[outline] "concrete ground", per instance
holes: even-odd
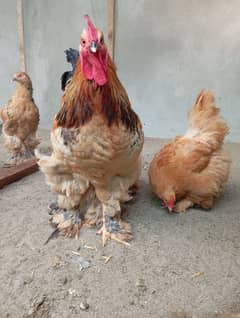
[[[104,249],[101,245],[101,240],[94,229],[83,229],[79,240],[60,238],[51,240],[47,245],[43,245],[51,231],[48,221],[47,205],[54,200],[55,196],[46,185],[42,173],[38,172],[6,187],[0,191],[0,277],[1,281],[0,296],[0,317],[66,318],[70,317],[107,318],[149,317],[153,318],[172,317],[172,313],[179,312],[175,317],[219,317],[220,313],[240,311],[240,210],[238,205],[240,201],[239,185],[240,181],[240,144],[227,144],[233,159],[231,175],[224,192],[210,212],[194,209],[182,214],[170,214],[161,206],[161,202],[151,193],[148,183],[147,166],[153,155],[162,145],[162,141],[155,139],[147,139],[144,148],[143,172],[140,181],[140,189],[134,203],[128,206],[129,220],[133,227],[134,239],[129,248],[110,241]],[[45,149],[48,147],[47,132],[41,132]],[[82,261],[81,256],[85,261],[84,266],[91,265],[81,271],[77,261]],[[111,257],[106,264],[106,257]]]

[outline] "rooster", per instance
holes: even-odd
[[[51,222],[56,228],[56,233],[71,237],[78,237],[81,226],[85,224],[92,226],[96,225],[101,229],[97,232],[102,235],[103,246],[109,238],[127,244],[132,237],[130,225],[121,219],[121,203],[131,200],[131,188],[135,183],[140,175],[141,167],[140,155],[144,140],[141,123],[138,117],[131,107],[127,94],[117,76],[115,66],[108,53],[103,34],[100,30],[96,29],[89,17],[85,16],[87,27],[81,34],[80,45],[80,55],[72,78],[66,87],[61,103],[61,107],[55,118],[51,134],[51,140],[53,148],[52,156],[44,156],[39,154],[39,165],[46,177],[47,182],[53,191],[58,193],[57,203],[50,204]]]
[[[79,54],[78,50],[70,48],[66,50],[65,51],[67,62],[71,63],[72,67],[72,71],[67,71],[62,74],[61,79],[61,89],[64,91],[67,84],[69,82],[73,75],[76,67],[77,62],[79,58]]]
[[[183,137],[177,137],[156,154],[149,167],[149,179],[153,190],[169,210],[169,211],[182,212],[194,205],[200,206],[204,209],[209,209],[213,206],[214,198],[218,196],[229,176],[230,162],[230,158],[227,152],[223,148],[223,140],[229,130],[227,124],[219,115],[219,110],[216,106],[214,96],[210,91],[206,92],[202,91],[197,98],[196,102],[189,114],[190,127]]]
[[[3,122],[3,127],[2,131],[5,139],[5,147],[12,157],[9,162],[11,164],[16,164],[34,156],[34,149],[39,143],[36,134],[39,122],[39,112],[37,107],[34,102],[32,94],[33,94],[32,82],[29,76],[24,72],[17,72],[12,79],[16,82],[16,89],[12,97],[7,104],[0,109],[0,117]]]

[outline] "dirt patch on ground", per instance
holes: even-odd
[[[102,248],[100,237],[96,235],[96,230],[83,228],[79,241],[61,238],[51,240],[46,246],[44,243],[52,230],[48,224],[48,204],[55,200],[55,196],[46,185],[42,173],[38,172],[6,187],[0,191],[0,268],[1,288],[0,317],[31,318],[106,317],[122,318],[135,317],[167,318],[180,313],[184,317],[200,318],[207,317],[217,317],[223,313],[240,311],[240,213],[239,206],[240,160],[240,145],[228,145],[233,158],[232,172],[224,193],[210,212],[193,209],[182,215],[169,215],[159,201],[150,191],[147,176],[147,166],[154,153],[163,143],[157,139],[147,139],[144,149],[143,172],[141,177],[139,192],[134,202],[128,206],[129,220],[133,228],[134,239],[129,248],[113,242]],[[41,147],[49,150],[48,132],[39,132],[43,141]],[[82,266],[84,260],[90,266]]]

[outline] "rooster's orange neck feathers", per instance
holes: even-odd
[[[94,81],[85,79],[81,69],[80,60],[78,61],[74,75],[71,81],[67,86],[64,94],[62,98],[62,106],[55,119],[53,128],[61,127],[70,128],[79,128],[91,120],[93,114],[99,113],[105,119],[110,127],[114,123],[118,125],[121,121],[129,130],[134,130],[138,127],[139,123],[137,115],[132,110],[126,91],[117,77],[115,65],[109,57],[108,64],[108,82],[102,86],[98,86]]]

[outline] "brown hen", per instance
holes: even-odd
[[[213,206],[214,198],[218,196],[229,176],[230,162],[229,154],[223,148],[223,141],[229,129],[226,123],[219,115],[219,110],[216,106],[214,97],[211,91],[206,92],[202,91],[197,98],[196,103],[190,111],[189,116],[190,127],[183,137],[177,137],[171,142],[163,147],[155,156],[150,165],[149,172],[149,179],[153,190],[170,211],[181,212],[194,205],[197,205],[205,209],[209,209]]]
[[[14,94],[7,104],[0,109],[0,117],[3,122],[3,129],[2,129],[5,141],[4,146],[11,155],[10,164],[16,164],[34,156],[34,149],[39,143],[36,137],[36,133],[39,121],[39,112],[37,107],[34,102],[32,94],[33,92],[31,78],[24,72],[19,72],[14,75],[13,79],[16,83],[16,88]]]
[[[56,231],[70,237],[78,237],[80,228],[84,224],[91,226],[95,225],[100,228],[99,232],[103,238],[103,245],[110,238],[122,242],[128,242],[132,237],[130,225],[121,220],[121,203],[132,199],[129,189],[136,181],[140,175],[141,167],[140,155],[143,144],[142,126],[138,117],[132,109],[126,92],[117,76],[115,67],[107,51],[102,32],[94,27],[88,16],[84,16],[88,27],[82,32],[80,46],[80,56],[73,76],[66,86],[61,104],[61,108],[55,118],[51,135],[53,150],[51,157],[39,155],[39,165],[46,177],[47,182],[53,191],[59,194],[57,203],[50,206],[52,216],[51,223],[56,227]]]

